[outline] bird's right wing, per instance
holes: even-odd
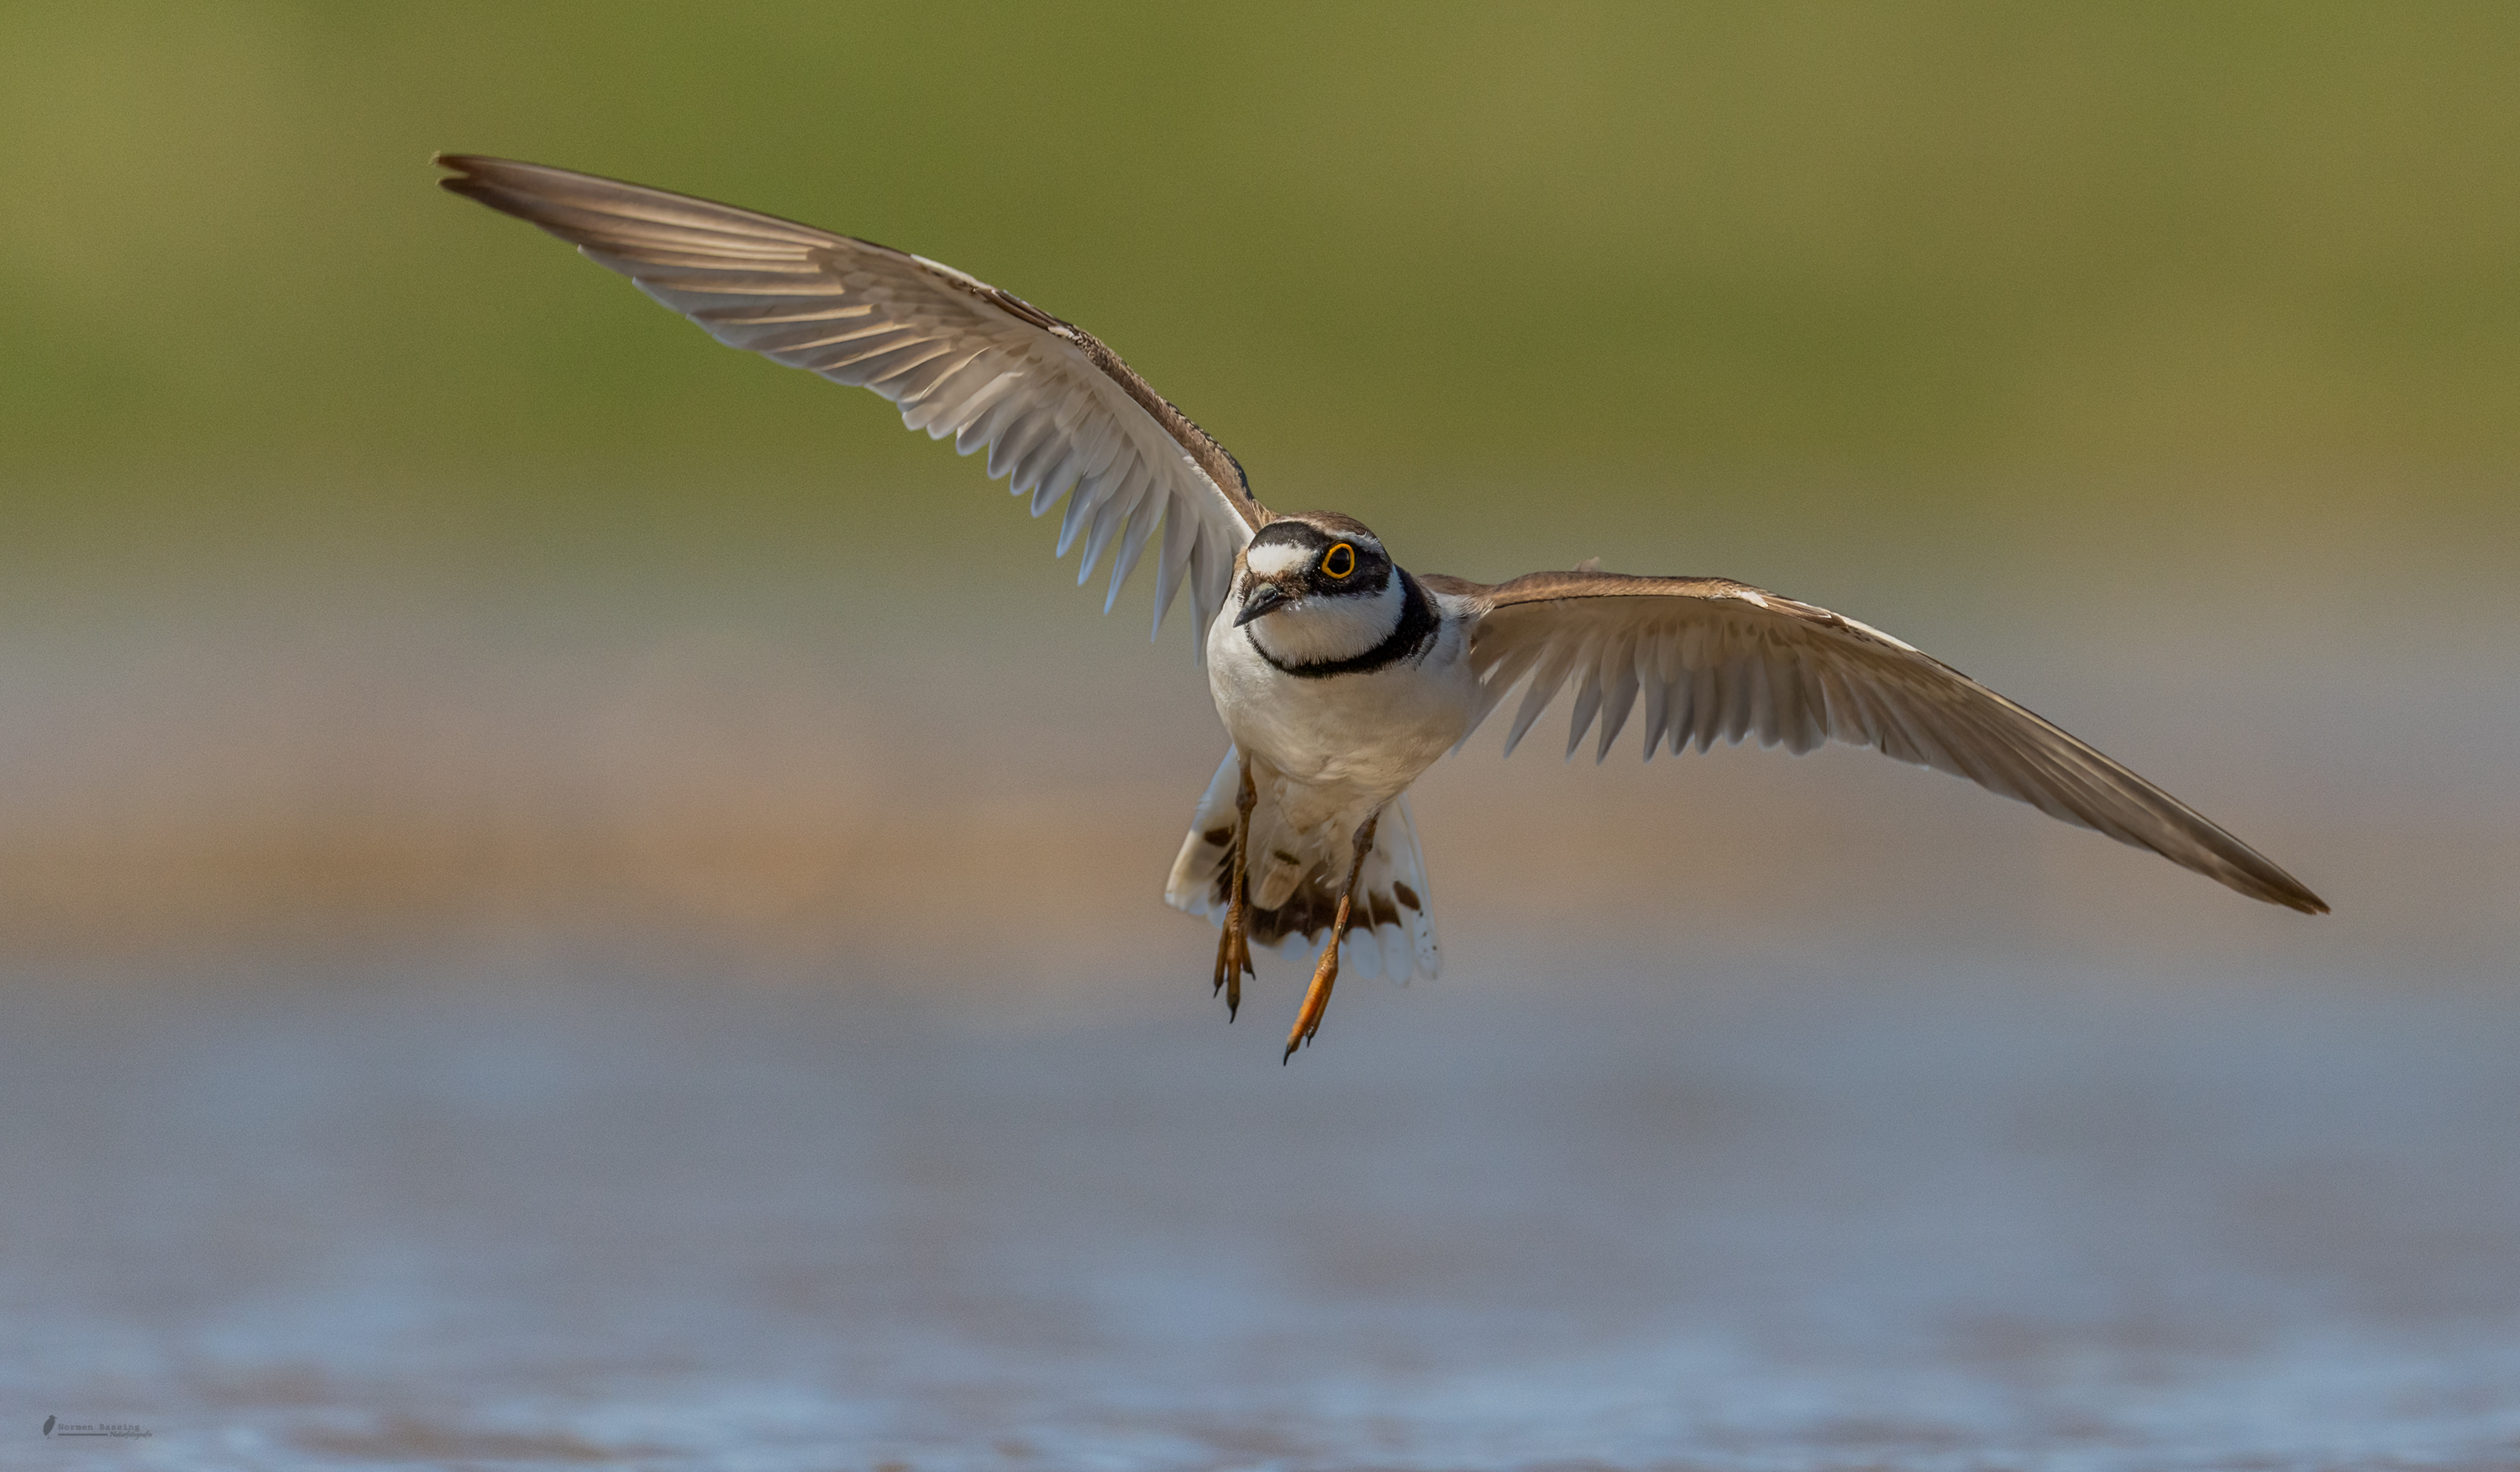
[[[741,208],[559,168],[472,156],[439,156],[443,187],[538,225],[704,328],[718,341],[878,393],[900,407],[906,423],[969,453],[986,447],[988,475],[1007,478],[1038,517],[1070,493],[1057,552],[1084,537],[1080,585],[1106,550],[1116,549],[1106,612],[1161,523],[1155,624],[1186,581],[1193,593],[1199,640],[1227,596],[1237,553],[1267,520],[1234,458],[1090,334],[966,274],[923,257]]]
[[[1870,747],[1898,759],[1958,775],[2064,820],[2151,851],[2253,897],[2315,914],[2328,906],[2292,876],[2178,800],[2047,720],[1896,638],[1834,613],[1726,579],[1642,577],[1588,571],[1535,574],[1494,586],[1438,576],[1420,580],[1477,609],[1469,655],[1482,686],[1471,730],[1518,684],[1528,684],[1506,743],[1509,753],[1570,677],[1576,682],[1569,756],[1598,716],[1604,756],[1642,694],[1647,757],[1667,738],[1673,751],[1751,738],[1800,754],[1828,741]]]

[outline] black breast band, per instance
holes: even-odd
[[[1396,567],[1392,571],[1403,581],[1404,603],[1401,618],[1392,632],[1372,648],[1345,659],[1295,664],[1281,661],[1260,645],[1255,628],[1245,627],[1253,647],[1270,666],[1286,674],[1308,678],[1323,678],[1336,675],[1371,672],[1419,656],[1432,644],[1441,622],[1431,602],[1415,578]]]

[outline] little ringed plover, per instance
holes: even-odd
[[[1234,1011],[1254,945],[1321,952],[1283,1056],[1315,1036],[1339,970],[1434,977],[1440,964],[1423,864],[1406,795],[1414,780],[1521,688],[1505,745],[1508,754],[1562,688],[1574,686],[1569,755],[1598,724],[1598,760],[1642,706],[1644,755],[1753,739],[1799,754],[1833,740],[1951,773],[2196,871],[2249,897],[2314,914],[2328,907],[2300,882],[2197,812],[2051,723],[1892,636],[1823,609],[1724,578],[1633,576],[1585,566],[1490,584],[1402,569],[1372,530],[1335,512],[1274,513],[1256,501],[1238,462],[1089,333],[965,273],[920,256],[741,208],[544,165],[449,154],[442,187],[541,226],[730,345],[876,392],[898,405],[907,424],[986,460],[1039,517],[1065,498],[1057,552],[1083,543],[1080,584],[1110,555],[1110,602],[1151,548],[1156,629],[1181,590],[1189,589],[1213,700],[1233,743],[1201,800],[1165,890],[1168,903],[1222,926],[1212,980]]]

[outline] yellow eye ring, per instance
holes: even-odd
[[[1334,545],[1327,551],[1320,566],[1324,575],[1334,579],[1342,579],[1352,575],[1356,568],[1356,555],[1351,543],[1341,542]]]

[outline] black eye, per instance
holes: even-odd
[[[1354,548],[1348,543],[1340,542],[1328,549],[1321,562],[1321,571],[1327,575],[1335,579],[1342,579],[1352,575],[1356,568],[1356,556]]]

